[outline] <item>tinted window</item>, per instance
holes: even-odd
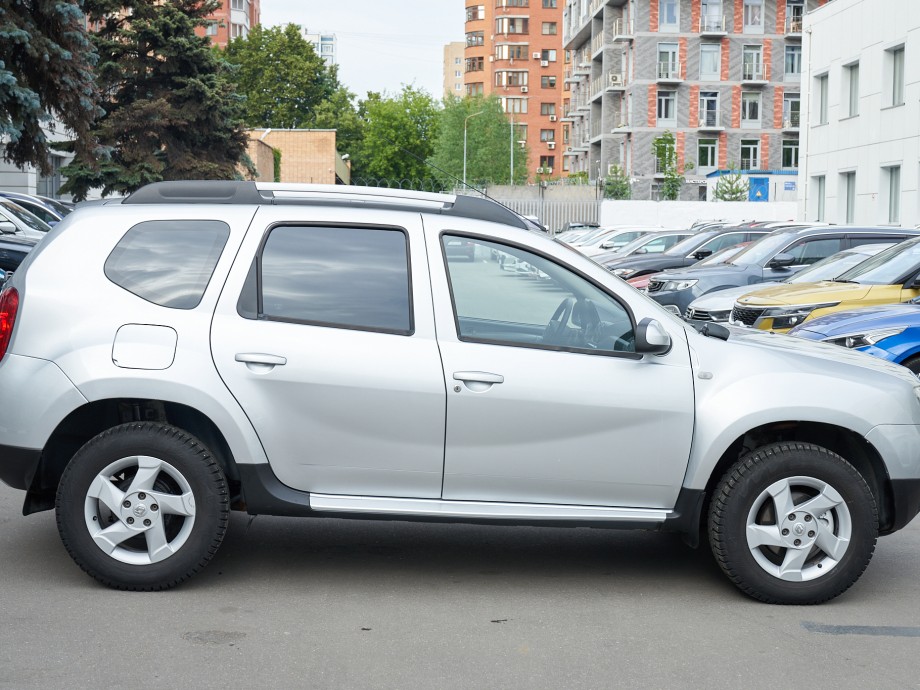
[[[589,281],[550,260],[517,247],[444,235],[443,239],[459,337],[464,340],[510,345],[521,345],[606,353],[635,351],[631,317],[622,305]],[[449,251],[450,243],[460,239],[474,243],[478,262],[463,261]]]
[[[229,226],[219,221],[198,220],[145,221],[131,228],[111,252],[105,264],[105,275],[114,283],[134,294],[155,304],[176,309],[192,309],[199,304],[229,235]]]
[[[404,232],[390,228],[300,227],[276,227],[269,235],[261,254],[261,306],[259,316],[270,319],[409,335],[412,331],[407,237]]]
[[[815,238],[817,239],[804,240],[783,251],[791,255],[795,258],[794,265],[810,265],[841,250],[843,242],[842,238],[825,238],[827,239]]]

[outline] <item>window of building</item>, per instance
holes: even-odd
[[[798,94],[793,95],[784,96],[783,105],[783,127],[787,129],[800,127],[800,99]]]
[[[541,76],[541,87],[551,89],[556,87],[556,83],[557,79],[556,76]]]
[[[540,114],[544,116],[556,115],[556,103],[545,103],[541,103],[541,107]]]
[[[900,105],[904,104],[904,71],[905,49],[903,45],[896,48],[886,51],[886,69],[890,76],[888,83],[889,96],[890,100],[889,105]]]
[[[485,14],[484,5],[474,5],[466,8],[466,21],[472,21],[481,20],[485,18]]]
[[[231,9],[236,10],[245,10],[246,0],[231,0]]]
[[[461,65],[461,58],[459,57],[455,57],[455,64],[459,65],[460,63]]]
[[[847,117],[853,117],[859,115],[859,62],[844,67],[844,87],[845,91],[844,98],[844,102],[846,106],[845,112]]]
[[[697,169],[715,169],[718,164],[717,149],[718,139],[701,139],[698,141],[697,162]]]
[[[552,9],[557,8],[557,0],[542,0],[542,7],[548,9]]]
[[[570,129],[567,124],[562,126],[563,143],[567,145],[570,139]]]
[[[540,161],[539,166],[543,169],[545,173],[550,174],[555,166],[555,156],[550,155],[548,156],[540,156]]]
[[[542,22],[542,26],[541,33],[544,35],[557,35],[557,22]]]
[[[850,224],[854,223],[856,198],[856,175],[855,171],[842,173],[841,178],[844,200],[844,212],[845,222]]]
[[[466,32],[466,46],[469,47],[482,46],[484,43],[484,33],[481,31],[476,31],[472,32]]]
[[[763,0],[744,0],[743,7],[743,29],[744,33],[763,33],[764,25],[764,4]]]
[[[761,96],[760,92],[742,92],[741,97],[741,126],[744,128],[760,128],[761,120],[760,110]]]
[[[825,221],[825,175],[812,177],[813,196],[815,208],[814,221]]]
[[[760,169],[760,139],[742,139],[740,147],[741,170]]]
[[[481,56],[477,57],[472,57],[466,58],[466,72],[481,71],[484,69],[484,58]]]
[[[702,0],[701,5],[700,31],[724,31],[726,27],[723,16],[722,4],[722,0]]]
[[[496,46],[494,55],[496,60],[508,60],[512,59],[517,60],[526,60],[530,58],[527,44],[502,44]]]
[[[816,119],[818,125],[827,124],[828,120],[828,75],[824,74],[815,78],[815,87]]]
[[[749,81],[760,81],[764,80],[764,73],[762,55],[762,46],[758,45],[748,45],[743,46],[742,59],[742,80]]]
[[[782,145],[782,169],[797,169],[799,165],[799,143],[797,139],[795,140],[783,140]]]
[[[555,62],[557,58],[557,51],[554,49],[545,49],[541,51],[541,61]]]
[[[218,31],[218,25],[219,25],[217,21],[207,21],[205,27],[205,34],[208,36],[216,36]]]
[[[230,27],[231,29],[230,34],[232,38],[244,37],[247,33],[246,28],[244,25],[236,23],[231,23]]]
[[[721,126],[720,115],[719,93],[715,91],[701,91],[699,99],[699,125],[707,127],[716,127]]]
[[[528,7],[529,3],[529,0],[496,0],[495,7]]]
[[[679,69],[679,46],[675,43],[658,43],[658,78],[665,79],[680,78]]]
[[[800,45],[795,45],[787,44],[785,48],[785,65],[784,72],[786,80],[795,80],[800,79],[802,63],[802,49]]]
[[[888,199],[887,210],[888,210],[887,219],[888,223],[895,224],[900,224],[900,208],[901,186],[900,176],[901,170],[901,166],[891,166],[883,169],[885,174],[886,187]]]
[[[467,95],[483,95],[484,91],[484,84],[481,82],[477,83],[466,84],[466,91]]]
[[[555,141],[555,129],[540,129],[540,142],[546,142]]]
[[[804,12],[804,5],[803,0],[787,0],[786,11],[786,33],[802,33],[802,28]]]
[[[529,34],[529,19],[521,17],[500,17],[495,20],[495,33],[500,34]]]
[[[676,123],[676,91],[659,91],[657,95],[657,115],[658,125],[672,125]]]
[[[703,81],[718,81],[721,77],[721,43],[701,43],[700,48],[700,79]]]
[[[659,0],[659,31],[664,32],[677,32],[679,29],[679,0]]]
[[[525,70],[500,70],[495,72],[495,86],[504,87],[515,87],[526,86],[528,83],[528,72]]]
[[[455,73],[455,77],[457,77],[458,78],[462,76],[462,71],[458,70],[456,70]]]
[[[522,114],[528,112],[528,102],[526,98],[520,98],[504,97],[501,99],[504,112],[509,113]]]

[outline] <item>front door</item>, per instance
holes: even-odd
[[[446,228],[442,236],[428,234],[439,341],[448,391],[444,499],[661,508],[672,507],[684,475],[692,436],[694,398],[687,343],[678,335],[671,352],[659,358],[634,354],[635,319],[626,303],[557,261],[513,245],[462,236],[476,245],[473,263],[452,255],[450,248],[461,236]]]

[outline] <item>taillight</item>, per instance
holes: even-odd
[[[6,287],[0,294],[0,360],[4,357],[11,338],[12,333],[19,305],[19,298],[18,291],[12,287]]]

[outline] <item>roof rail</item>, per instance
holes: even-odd
[[[538,229],[535,224],[494,200],[472,196],[443,194],[399,189],[353,186],[286,183],[259,183],[248,181],[210,181],[173,181],[152,183],[139,189],[123,200],[122,204],[167,204],[171,203],[252,205],[330,203],[358,203],[363,205],[385,207],[399,206],[408,210],[415,210],[500,223],[528,230]]]

